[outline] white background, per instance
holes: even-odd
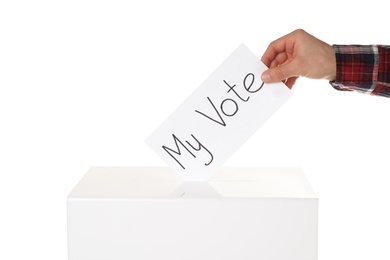
[[[302,28],[328,43],[351,44],[390,44],[388,29],[388,11],[379,0],[349,4],[338,2],[294,1],[122,1],[41,1],[5,1],[0,3],[0,259],[67,259],[66,197],[90,166],[106,165],[113,166],[149,166],[165,164],[143,141],[239,44],[244,43],[260,58],[269,42],[297,28]],[[293,89],[294,95],[226,164],[242,166],[298,166],[303,168],[320,200],[319,217],[319,259],[389,259],[390,229],[390,167],[389,163],[390,131],[390,99],[334,90],[326,81],[299,79]]]

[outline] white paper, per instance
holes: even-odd
[[[271,116],[291,97],[292,93],[283,83],[264,84],[261,80],[261,73],[268,68],[242,43],[179,107],[147,138],[146,143],[186,181],[204,181],[209,179],[215,171],[219,169],[255,132]]]

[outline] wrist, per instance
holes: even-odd
[[[325,70],[326,72],[327,70],[327,75],[324,77],[329,81],[335,81],[336,79],[337,68],[335,51],[334,47],[330,45],[327,45],[327,51],[326,49],[327,55],[327,59],[325,63],[324,63],[326,67]]]

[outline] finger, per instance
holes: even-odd
[[[271,62],[274,60],[277,55],[281,53],[285,53],[287,48],[289,48],[288,45],[288,40],[290,36],[289,34],[288,34],[270,43],[263,55],[261,59],[262,62],[268,66],[270,66]]]
[[[285,63],[286,62],[288,57],[286,53],[285,52],[277,54],[273,61],[271,63],[269,67],[271,68],[274,67],[278,66]]]
[[[299,77],[291,77],[287,79],[284,83],[285,85],[291,89],[295,83],[298,78]]]
[[[262,73],[261,77],[264,82],[277,82],[282,81],[289,78],[297,75],[295,72],[296,68],[294,64],[295,62],[291,61],[293,62],[286,62],[282,65],[275,67],[273,67],[267,70]]]

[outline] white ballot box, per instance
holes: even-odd
[[[222,168],[207,182],[184,182],[169,167],[92,167],[68,195],[68,260],[260,260],[317,260],[318,214],[318,201],[301,168],[231,167]]]

